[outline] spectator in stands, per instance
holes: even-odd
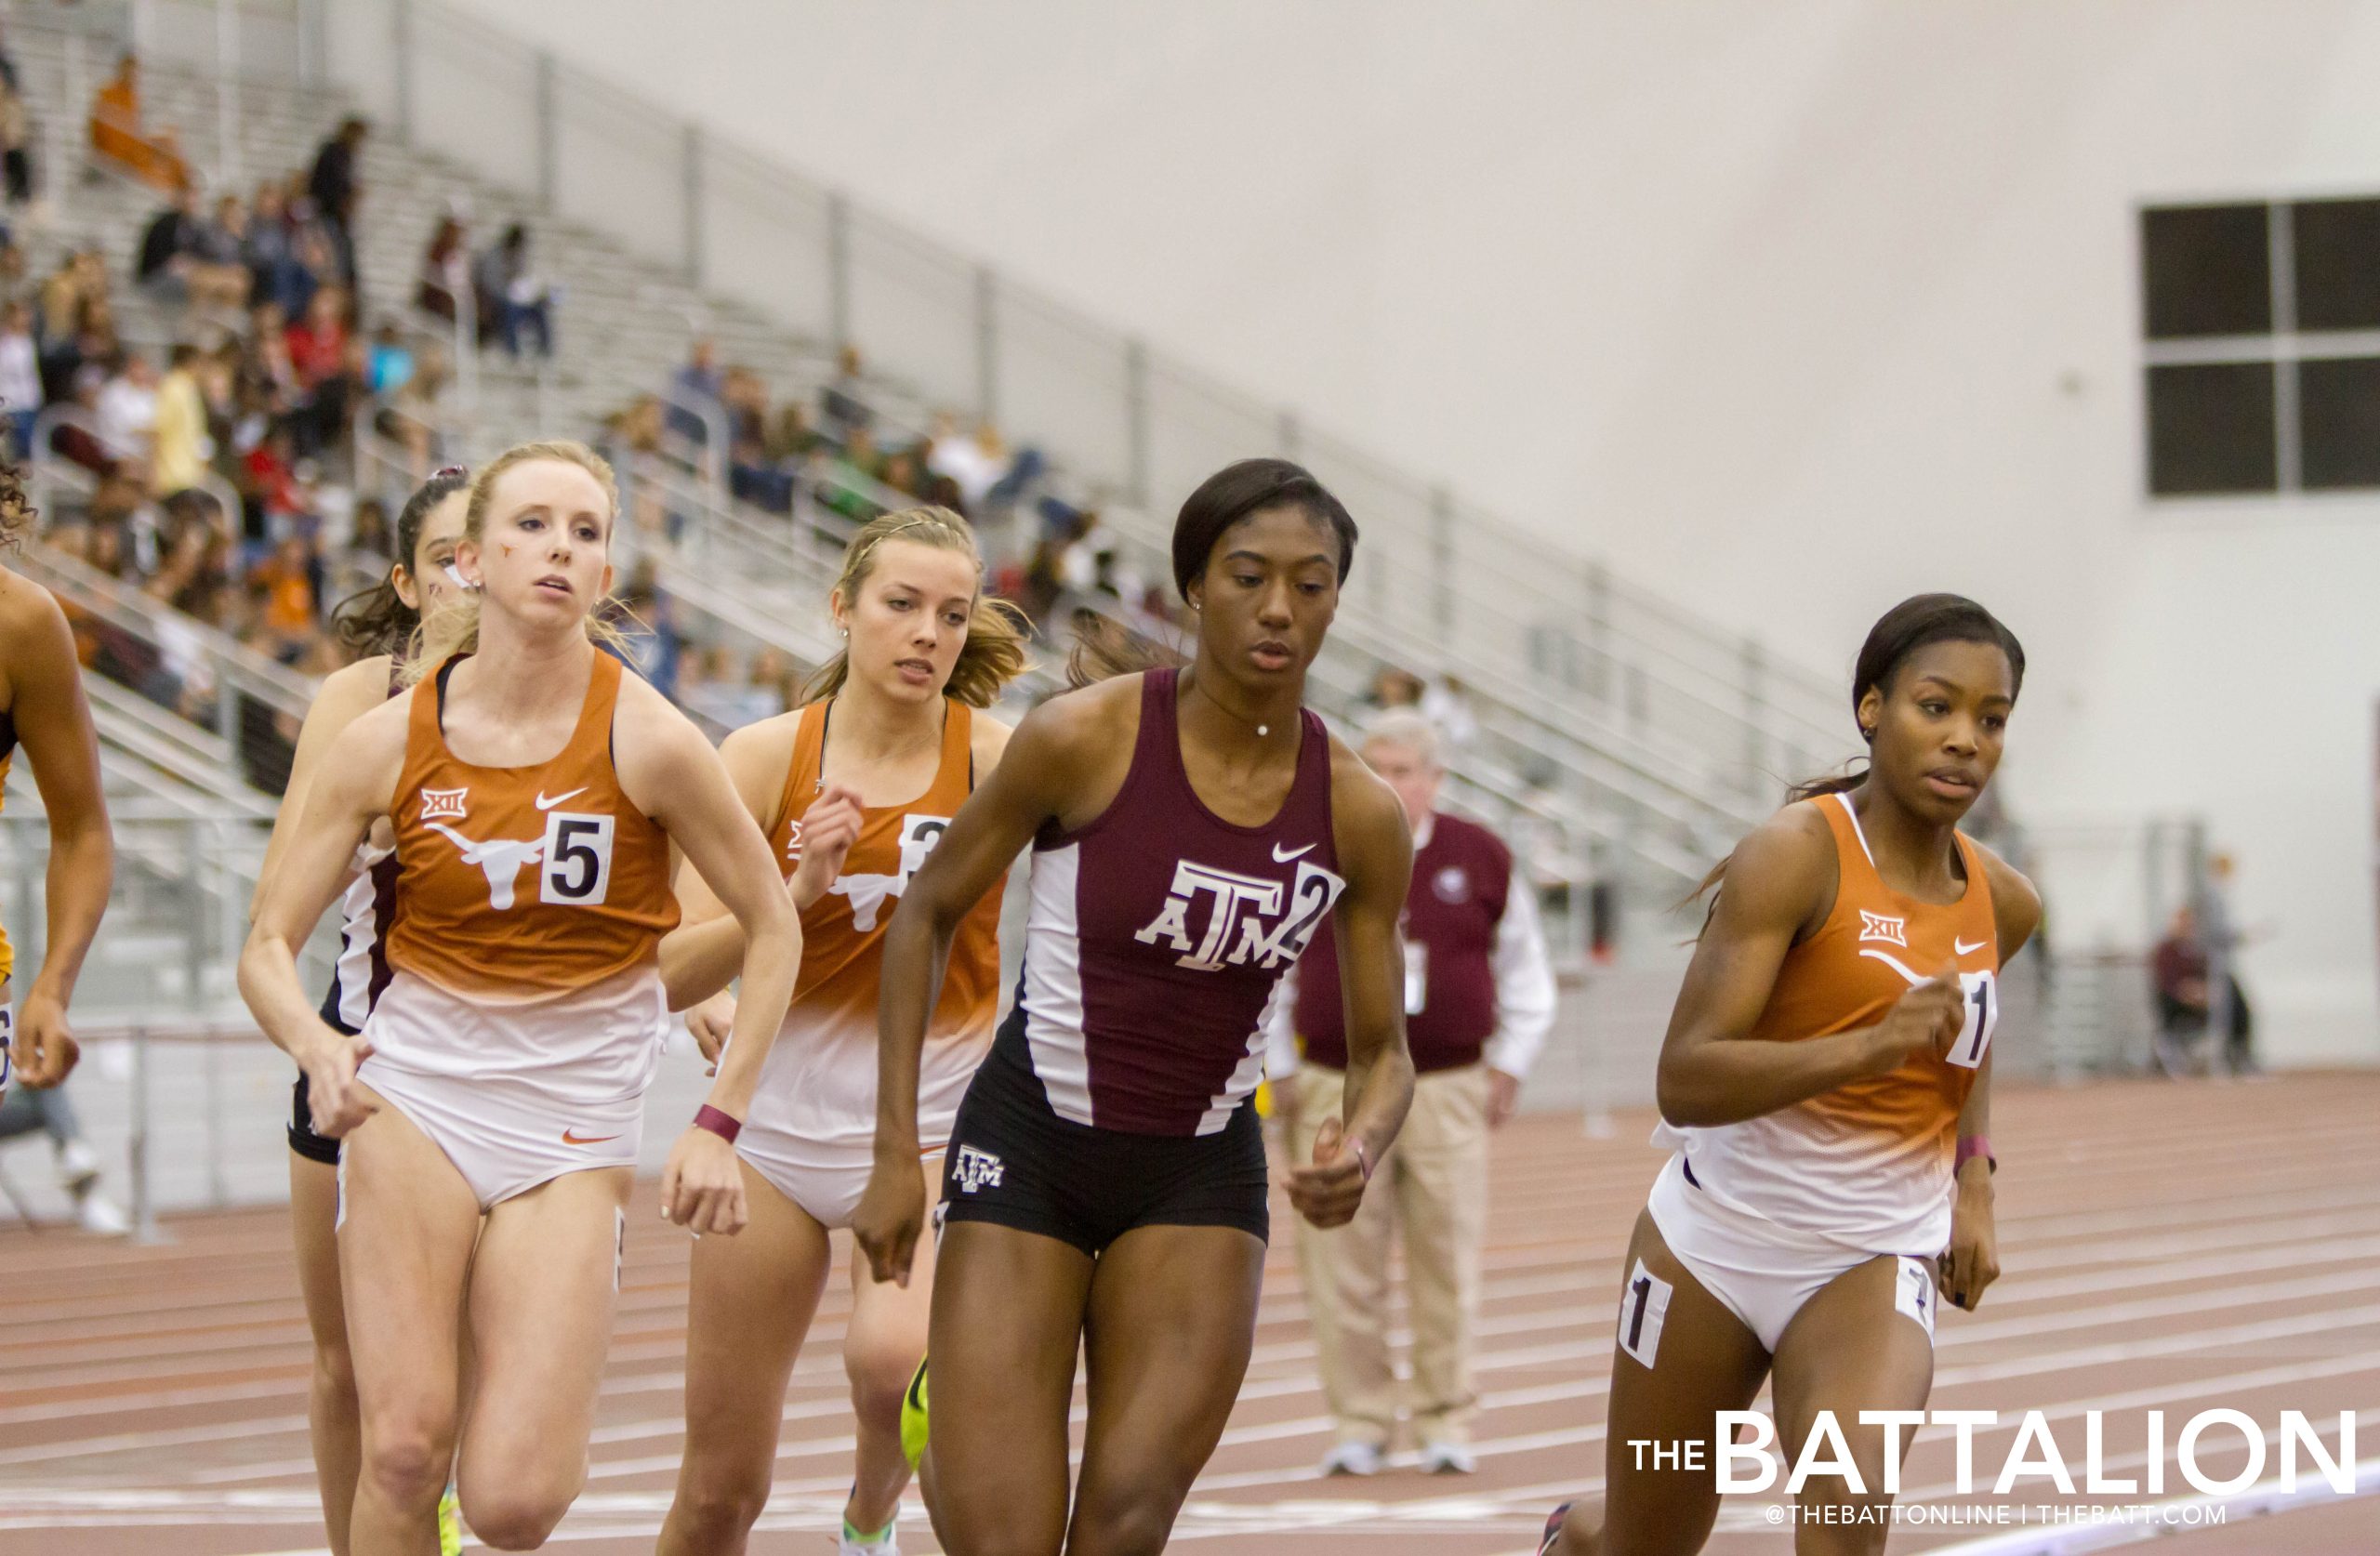
[[[50,453],[99,476],[111,471],[119,456],[109,450],[98,432],[99,397],[109,378],[105,367],[91,363],[75,370],[67,402],[77,414],[73,421],[57,427],[50,436]]]
[[[971,514],[980,511],[993,489],[1009,473],[1013,463],[996,428],[987,421],[979,423],[970,436],[958,433],[954,419],[946,414],[938,417],[925,462],[932,472],[947,477],[957,484],[960,510]]]
[[[649,556],[637,560],[619,596],[619,608],[628,619],[620,622],[627,643],[626,661],[665,696],[676,697],[682,642],[668,599],[660,589],[656,566]]]
[[[464,315],[464,300],[469,287],[469,257],[467,228],[457,214],[450,210],[439,222],[425,251],[416,291],[416,307],[452,324]]]
[[[549,358],[552,352],[552,289],[529,269],[527,230],[522,223],[509,224],[498,242],[483,253],[475,264],[474,282],[483,317],[492,320],[493,332],[514,360],[522,357],[523,334],[534,336],[536,354]],[[483,339],[489,327],[483,325]]]
[[[32,312],[22,300],[12,298],[0,308],[0,416],[5,416],[9,434],[9,455],[19,460],[32,454],[34,425],[46,402],[40,373],[38,349],[32,332]]]
[[[61,255],[52,273],[40,284],[33,316],[37,359],[46,402],[61,401],[71,395],[73,381],[81,363],[78,349],[82,329],[84,283],[77,255]]]
[[[1419,708],[1425,688],[1421,679],[1410,672],[1393,666],[1382,665],[1376,671],[1371,684],[1365,694],[1364,701],[1374,709],[1382,711],[1397,708]]]
[[[199,272],[192,277],[192,301],[233,310],[245,308],[254,283],[245,259],[247,223],[245,209],[236,195],[226,193],[217,200],[211,215],[198,221],[194,229],[195,258]]]
[[[799,705],[802,675],[788,654],[774,646],[764,646],[755,653],[748,672],[751,684],[765,693],[768,700],[768,716],[787,711]]]
[[[108,379],[99,398],[97,408],[101,441],[120,458],[131,457],[153,464],[153,441],[156,424],[158,378],[153,363],[143,353],[134,352],[124,355],[117,372]]]
[[[197,307],[236,309],[245,304],[252,282],[238,240],[214,221],[198,215],[195,192],[186,186],[174,191],[169,204],[144,228],[136,262],[136,278],[143,289],[166,305],[189,302]],[[226,197],[236,219],[238,203]]]
[[[33,129],[29,109],[15,77],[13,63],[8,61],[4,79],[0,79],[0,184],[4,184],[7,201],[12,207],[31,202],[33,191],[31,150]]]
[[[837,375],[822,389],[822,404],[827,421],[848,440],[851,433],[869,426],[873,413],[866,401],[863,357],[856,347],[847,344],[839,351]]]
[[[120,57],[115,74],[95,93],[88,126],[91,150],[100,161],[167,192],[188,187],[191,177],[175,132],[170,127],[146,128],[141,122],[139,63],[129,50]]]
[[[302,397],[303,386],[289,348],[287,319],[277,302],[268,301],[252,308],[240,366],[240,377],[260,394],[270,414],[278,415],[295,406]]]
[[[357,176],[357,160],[368,132],[367,122],[350,114],[318,150],[308,180],[308,194],[331,240],[336,264],[336,280],[352,293],[357,284],[353,227],[362,188]]]
[[[2223,1064],[2232,1074],[2253,1074],[2258,1067],[2253,1053],[2253,1013],[2236,975],[2236,956],[2241,938],[2232,926],[2226,890],[2231,871],[2229,856],[2219,854],[2210,861],[2209,877],[2197,903],[2176,909],[2166,935],[2152,953],[2151,972],[2160,1020],[2154,1055],[2159,1069],[2173,1076],[2194,1073],[2198,1039],[2211,1028],[2221,1033]]]
[[[298,533],[284,534],[269,558],[251,572],[248,585],[258,604],[258,621],[268,640],[267,652],[285,661],[294,659],[312,643],[317,626],[317,579],[321,563],[312,540]]]
[[[335,444],[344,428],[353,387],[351,352],[344,289],[332,284],[317,290],[303,319],[290,325],[284,335],[288,359],[296,377],[298,399],[297,410],[300,450],[312,455]]]
[[[383,321],[375,332],[367,361],[366,382],[370,392],[377,397],[392,394],[412,378],[415,371],[415,356],[399,325],[393,321]]]
[[[812,454],[825,444],[826,439],[811,423],[808,408],[800,399],[787,401],[778,411],[772,423],[766,443],[766,454],[770,462],[789,474],[797,473]]]
[[[718,367],[716,343],[707,337],[697,337],[692,345],[688,361],[672,378],[670,402],[667,409],[667,429],[697,448],[704,445],[707,440],[708,414],[724,411],[721,402],[723,381]]]
[[[1477,734],[1477,720],[1470,706],[1467,690],[1459,677],[1443,672],[1426,684],[1419,705],[1421,712],[1435,725],[1447,749],[1457,752],[1469,745]]]
[[[215,448],[209,432],[207,402],[200,381],[201,353],[196,346],[184,342],[172,347],[168,371],[156,388],[152,491],[162,498],[196,486],[205,476]]]
[[[318,282],[298,257],[287,214],[285,194],[277,181],[260,184],[244,234],[243,257],[251,274],[251,302],[272,301],[290,318],[301,314]]]
[[[1417,1073],[1412,1107],[1396,1142],[1372,1169],[1376,1183],[1350,1225],[1325,1232],[1300,1222],[1297,1239],[1325,1392],[1338,1432],[1323,1472],[1369,1474],[1380,1470],[1396,1426],[1398,1390],[1388,1354],[1390,1239],[1401,1230],[1412,1342],[1410,1414],[1426,1471],[1473,1472],[1468,1423],[1477,1405],[1470,1354],[1479,1299],[1488,1183],[1488,1134],[1514,1115],[1523,1082],[1554,1022],[1556,994],[1531,888],[1506,845],[1487,829],[1435,809],[1443,776],[1435,729],[1417,712],[1385,714],[1371,725],[1361,754],[1401,799],[1413,833],[1414,867],[1405,919],[1407,1028]],[[1267,1058],[1293,1161],[1311,1161],[1318,1130],[1337,1118],[1346,1085],[1343,1014],[1333,930],[1327,918],[1272,1005]]]

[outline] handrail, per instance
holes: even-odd
[[[723,405],[717,396],[698,396],[681,388],[673,378],[654,392],[666,410],[679,409],[702,420],[707,434],[699,461],[684,461],[706,483],[723,494],[726,490],[726,473],[730,454],[730,428]],[[665,413],[664,440],[686,441],[670,431]]]
[[[311,704],[315,682],[207,625],[142,595],[113,579],[42,544],[26,547],[18,560],[21,571],[39,583],[116,626],[153,643],[159,623],[164,620],[204,652],[221,682],[277,711],[301,718]]]
[[[60,427],[66,427],[82,433],[116,458],[135,458],[149,462],[150,455],[108,438],[93,417],[73,403],[55,403],[45,408],[36,418],[26,456],[39,473],[42,466],[73,465],[50,454],[50,441]],[[218,503],[227,522],[234,522],[244,508],[239,492],[209,468],[187,489],[201,492]],[[60,472],[52,469],[46,472],[54,478]]]

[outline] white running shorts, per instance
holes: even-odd
[[[1790,1323],[1810,1298],[1840,1275],[1880,1256],[1875,1252],[1789,1228],[1724,1204],[1689,1180],[1685,1153],[1673,1154],[1651,1190],[1647,1207],[1666,1246],[1709,1292],[1745,1324],[1772,1355]],[[1936,1296],[1931,1260],[1898,1254],[1894,1310],[1919,1325],[1932,1342]],[[1621,1338],[1628,1338],[1629,1303],[1643,1303],[1633,1281],[1623,1299]]]

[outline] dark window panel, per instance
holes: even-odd
[[[2380,328],[2380,198],[2303,202],[2291,207],[2298,327],[2303,330],[2357,330]]]
[[[2275,440],[2275,368],[2271,363],[2223,363],[2150,366],[2147,371],[2149,491],[2159,496],[2275,491],[2278,482]]]
[[[2380,487],[2380,357],[2307,361],[2298,364],[2302,442],[2302,485],[2308,490]]]
[[[2268,333],[2272,330],[2270,250],[2264,204],[2152,208],[2142,212],[2142,251],[2146,332],[2151,339]]]

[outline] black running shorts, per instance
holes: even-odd
[[[1267,1159],[1254,1108],[1243,1104],[1220,1132],[1196,1137],[1152,1136],[1082,1125],[1055,1114],[1027,1058],[1025,1040],[1011,1022],[995,1043],[959,1105],[945,1157],[942,1216],[945,1221],[981,1220],[1059,1239],[1095,1258],[1125,1233],[1147,1225],[1234,1226],[1263,1241],[1269,1237]]]

